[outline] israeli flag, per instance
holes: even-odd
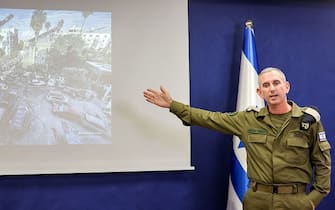
[[[240,68],[239,85],[237,103],[236,111],[244,110],[248,107],[251,106],[264,107],[264,100],[259,97],[256,92],[258,85],[258,76],[259,70],[255,42],[254,31],[252,27],[252,21],[248,20],[245,24],[243,47],[242,51]],[[234,136],[233,139],[233,147],[232,168],[229,180],[228,197],[227,206],[227,210],[243,210],[242,202],[244,195],[248,188],[249,181],[247,175],[246,150],[242,141],[238,137]]]

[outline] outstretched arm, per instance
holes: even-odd
[[[162,86],[160,86],[160,91],[155,90],[150,88],[145,91],[144,92],[144,96],[146,101],[148,101],[148,102],[164,108],[170,108],[171,104],[173,100],[166,89]]]

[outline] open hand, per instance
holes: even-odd
[[[170,108],[172,101],[173,100],[166,89],[162,86],[160,86],[160,91],[155,90],[150,88],[145,91],[144,92],[144,96],[146,100],[147,101],[158,106],[166,108]]]

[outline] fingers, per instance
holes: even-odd
[[[144,94],[145,100],[150,103],[155,104],[156,104],[155,101],[154,97],[150,96],[151,95]]]
[[[163,94],[165,94],[167,93],[167,91],[161,84],[160,89]]]
[[[145,98],[146,101],[159,106],[166,108],[170,107],[171,103],[172,103],[172,99],[169,94],[167,90],[162,86],[160,86],[160,91],[157,91],[153,89],[149,88],[143,92],[143,94]]]
[[[160,88],[161,92],[155,90],[150,88],[147,89],[144,93],[149,96],[156,97],[164,95],[168,95],[168,93],[166,89],[162,86],[160,86]]]
[[[145,100],[150,103],[155,104],[155,101],[153,99],[147,98]]]
[[[153,89],[149,88],[144,92],[147,92],[148,94],[155,95],[159,94],[159,92]]]
[[[159,94],[158,92],[152,89],[146,89],[148,90],[144,91],[144,96],[147,98],[153,98]]]
[[[148,102],[152,102],[155,97],[155,96],[151,91],[147,90],[146,92],[145,90],[143,94],[145,98]]]
[[[157,102],[158,96],[159,98],[161,93],[153,89],[150,88],[146,90],[146,92],[145,90],[143,94],[146,100],[147,101],[151,103],[156,104]]]

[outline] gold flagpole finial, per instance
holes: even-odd
[[[254,25],[253,24],[252,20],[248,20],[245,22],[245,26],[250,28]]]

